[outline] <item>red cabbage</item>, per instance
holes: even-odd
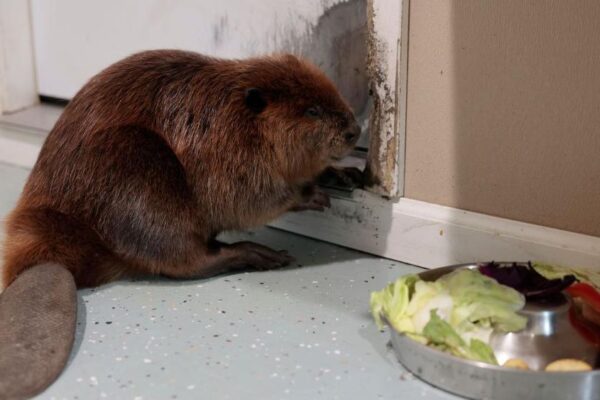
[[[536,271],[531,265],[531,263],[512,263],[512,265],[500,264],[494,262],[479,264],[479,271],[483,274],[494,279],[499,283],[510,287],[520,292],[528,299],[533,299],[540,300],[552,297],[577,281],[576,277],[572,275],[567,275],[561,278],[553,279],[547,279]]]

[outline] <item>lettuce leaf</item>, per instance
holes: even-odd
[[[568,287],[576,281],[576,276],[569,274],[565,274],[562,276],[549,279],[541,274],[529,263],[514,263],[511,265],[501,265],[494,262],[479,265],[479,272],[494,279],[499,283],[510,287],[518,291],[530,299],[546,299],[554,296]]]
[[[464,339],[460,336],[450,324],[439,317],[435,310],[431,310],[430,319],[423,331],[423,335],[433,344],[438,348],[442,348],[453,354],[464,358],[496,365],[498,364],[492,348],[484,342],[475,338],[471,339],[468,345]]]
[[[590,284],[600,291],[600,270],[593,270],[589,268],[577,267],[566,267],[558,265],[549,264],[538,262],[533,262],[532,265],[537,272],[548,279],[561,279],[568,275],[573,275],[578,281]]]
[[[485,362],[491,364],[498,365],[498,362],[496,358],[492,348],[487,344],[480,340],[475,338],[471,339],[469,351],[470,351],[470,359]]]
[[[378,327],[382,329],[384,324],[382,320],[382,317],[396,329],[400,332],[408,332],[415,333],[414,327],[410,318],[407,314],[407,310],[410,298],[414,290],[414,285],[420,279],[415,275],[409,275],[400,278],[386,287],[381,291],[372,293],[370,301],[371,309],[372,314]]]
[[[523,329],[527,322],[527,318],[516,313],[525,306],[525,297],[514,289],[497,283],[494,279],[489,278],[476,271],[464,269],[455,271],[440,278],[438,282],[447,287],[454,302],[454,307],[449,322],[460,331],[470,331],[474,329],[483,327],[497,329],[504,332],[511,332]]]

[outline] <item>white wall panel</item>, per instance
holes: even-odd
[[[178,48],[196,51],[220,57],[242,57],[284,50],[307,56],[321,66],[339,85],[358,113],[363,112],[368,98],[365,69],[366,57],[366,2],[362,0],[341,1],[337,0],[224,0],[218,1],[196,0],[105,0],[101,1],[83,0],[32,0],[33,31],[39,92],[44,95],[69,99],[93,75],[115,61],[137,51],[156,48]]]

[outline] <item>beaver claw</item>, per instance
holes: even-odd
[[[289,255],[286,250],[277,251],[265,246],[252,242],[240,242],[229,245],[240,253],[240,257],[243,258],[245,264],[250,267],[257,270],[266,270],[279,268],[288,265],[295,260],[293,256]]]
[[[323,211],[331,206],[329,195],[318,187],[313,187],[310,196],[303,202],[291,208],[291,211],[302,211],[306,210]]]
[[[318,177],[317,183],[323,186],[337,188],[362,188],[366,185],[365,178],[365,174],[359,169],[355,167],[345,167],[343,168],[329,167]]]

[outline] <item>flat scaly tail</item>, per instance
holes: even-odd
[[[69,357],[74,339],[77,311],[76,285],[70,272],[60,265],[47,263],[34,266],[24,271],[0,295],[0,400],[17,400],[29,398],[41,392],[54,382],[64,368]]]

